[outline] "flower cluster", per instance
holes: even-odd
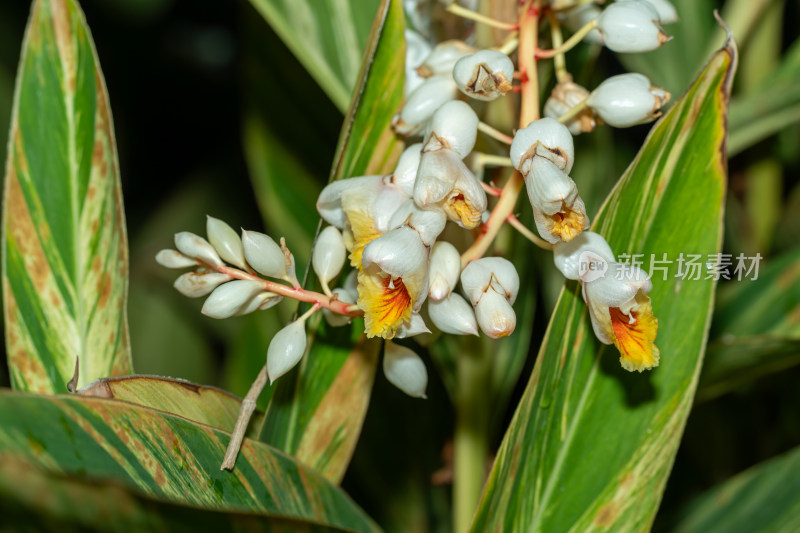
[[[516,31],[500,48],[479,50],[461,41],[447,40],[431,48],[423,38],[407,30],[407,101],[391,121],[394,132],[411,140],[391,174],[353,177],[328,184],[318,197],[317,210],[327,225],[316,238],[311,262],[323,292],[306,291],[296,280],[293,257],[286,246],[261,233],[243,231],[241,237],[222,221],[208,217],[207,239],[185,232],[175,235],[176,250],[161,250],[156,259],[169,268],[194,268],[178,278],[174,287],[189,297],[208,296],[202,312],[216,319],[267,309],[286,297],[313,304],[310,309],[275,335],[267,353],[267,375],[273,381],[296,365],[306,350],[305,320],[320,308],[330,326],[344,326],[354,317],[363,316],[366,336],[386,339],[383,367],[387,379],[411,396],[424,397],[428,378],[424,363],[411,349],[391,341],[437,330],[449,334],[506,337],[516,329],[515,301],[521,281],[514,265],[503,257],[484,257],[501,226],[509,222],[542,247],[553,250],[556,266],[567,279],[580,281],[596,336],[603,343],[616,345],[626,370],[639,371],[657,366],[660,354],[655,344],[657,325],[648,294],[653,285],[644,270],[619,265],[603,237],[588,231],[589,217],[571,173],[575,159],[573,135],[592,131],[600,123],[622,128],[655,120],[670,96],[639,73],[610,77],[591,91],[575,83],[565,67],[564,53],[584,38],[621,53],[651,51],[669,40],[658,24],[676,20],[674,9],[666,0],[618,0],[601,11],[595,4],[573,0],[535,1],[536,10],[522,9],[519,25],[494,21],[495,26]],[[482,122],[469,100],[491,101],[518,92],[522,95],[520,129],[511,137]],[[536,108],[536,60],[555,58],[557,82],[543,108],[543,119]],[[526,17],[538,24],[540,7],[548,16],[554,49],[536,49]],[[475,170],[482,160],[513,169],[502,189],[483,182]],[[524,182],[540,238],[519,223],[512,213]],[[481,154],[473,152],[479,131],[509,145],[506,154]],[[561,42],[561,25],[580,26],[567,41]],[[466,235],[475,241],[465,251],[455,247]],[[449,10],[470,19],[468,9],[450,6]],[[341,275],[347,261],[353,271]],[[517,64],[511,58],[518,47]],[[475,21],[489,20],[476,14]]]

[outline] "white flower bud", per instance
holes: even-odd
[[[223,221],[207,215],[207,234],[209,242],[215,249],[223,260],[245,270],[246,266],[242,243],[239,236],[228,224]]]
[[[444,212],[440,209],[433,209],[425,210],[418,208],[413,200],[409,199],[400,206],[394,213],[389,222],[389,229],[394,229],[403,226],[407,226],[415,230],[419,234],[422,241],[426,246],[431,246],[442,232],[447,222],[447,218]]]
[[[572,82],[571,79],[559,82],[554,88],[550,96],[545,103],[544,108],[544,116],[556,119],[564,115],[587,99],[589,95],[589,91],[583,87]],[[585,132],[591,132],[595,126],[595,121],[590,109],[584,109],[564,124],[567,127],[572,135],[578,135]]]
[[[511,304],[503,295],[499,294],[490,288],[485,293],[475,307],[476,318],[482,332],[489,337],[495,339],[505,337],[513,333],[516,325],[516,318],[515,313]]]
[[[670,24],[678,21],[678,15],[676,9],[672,3],[667,0],[646,0],[657,12],[659,17],[660,24]]]
[[[326,283],[339,274],[344,265],[346,257],[346,248],[341,234],[337,228],[333,226],[328,226],[321,231],[314,247],[312,258],[312,263],[314,271],[321,282]]]
[[[182,254],[176,250],[170,249],[165,249],[158,252],[155,258],[159,264],[167,268],[178,269],[196,266],[198,265],[198,261]]]
[[[519,287],[519,276],[513,264],[509,261],[500,257],[487,257],[471,261],[461,273],[461,282],[465,293],[474,306],[480,301],[484,293],[488,293],[490,288],[502,295],[513,304],[518,293]]]
[[[405,68],[405,95],[409,94],[420,85],[424,82],[425,78],[419,75],[417,68],[431,52],[432,48],[425,38],[417,32],[407,27],[404,32],[406,45]]]
[[[459,252],[451,243],[444,241],[438,241],[433,246],[431,251],[429,273],[429,297],[433,300],[441,300],[447,297],[453,290],[458,282],[461,269],[461,261]]]
[[[276,333],[269,345],[267,353],[267,373],[271,383],[291,370],[302,358],[305,352],[307,340],[304,321],[297,320],[292,322]]]
[[[391,183],[407,196],[413,196],[413,191],[421,156],[422,143],[417,143],[406,148],[400,157],[394,172],[391,177]]]
[[[510,156],[513,166],[525,176],[529,171],[531,163],[534,157],[541,157],[550,161],[559,169],[568,174],[571,170],[574,160],[574,146],[572,136],[566,126],[551,118],[544,118],[531,122],[527,127],[516,132],[510,148]]]
[[[253,297],[243,306],[236,312],[234,316],[243,316],[257,311],[269,309],[282,301],[283,297],[271,292],[264,291],[257,294]]]
[[[350,323],[353,318],[348,315],[341,314],[328,310],[330,309],[323,308],[322,310],[323,316],[328,324],[333,327],[339,327],[344,326]],[[349,304],[355,304],[357,295],[354,295],[344,288],[335,288],[332,292],[337,298],[341,302]]]
[[[652,121],[661,114],[659,110],[669,99],[671,95],[662,89],[651,86],[649,79],[644,75],[636,73],[628,73],[610,77],[601,83],[589,96],[587,103],[603,121],[614,127],[627,127]]]
[[[242,235],[243,246],[246,259],[252,268],[264,276],[283,279],[287,274],[286,269],[285,256],[279,245],[269,236],[259,232],[243,230]]]
[[[459,155],[462,159],[469,155],[475,145],[479,120],[476,114],[469,105],[462,101],[454,100],[444,104],[436,110],[431,119],[430,134],[427,138],[423,151],[432,151],[444,148],[449,148]]]
[[[572,205],[578,196],[577,186],[567,174],[560,170],[550,161],[536,156],[529,167],[529,171],[525,176],[526,187],[529,199],[534,209],[541,211],[545,214],[552,215],[560,211],[563,204]]]
[[[206,300],[201,311],[205,315],[217,319],[221,319],[228,318],[235,315],[242,309],[259,293],[264,291],[264,284],[256,280],[234,280],[217,287]]]
[[[453,71],[453,77],[460,91],[466,95],[482,101],[491,101],[505,94],[511,90],[514,71],[513,63],[506,54],[495,50],[481,50],[474,54],[461,58],[455,65]]]
[[[597,19],[597,26],[606,47],[615,52],[624,53],[646,52],[658,48],[670,39],[661,29],[658,24],[660,18],[658,13],[653,6],[644,0],[620,0],[606,7]]]
[[[419,313],[414,312],[411,315],[410,321],[401,325],[398,329],[396,334],[396,338],[407,338],[421,334],[430,333],[430,331]]]
[[[385,345],[383,364],[384,373],[389,382],[410,396],[418,398],[426,398],[426,391],[428,379],[426,367],[420,357],[409,348],[387,341]]]
[[[456,293],[452,293],[440,301],[428,300],[428,307],[429,316],[436,327],[445,333],[461,335],[478,335],[478,327],[472,307],[463,297]]]
[[[175,234],[175,242],[177,250],[186,256],[198,259],[211,266],[223,266],[223,263],[213,246],[201,237],[193,233],[184,231]]]
[[[423,77],[430,77],[436,75],[450,75],[453,71],[454,66],[458,60],[474,52],[474,48],[459,40],[450,40],[438,43],[417,69],[418,74]]]
[[[597,255],[609,263],[614,261],[614,255],[609,245],[601,235],[590,231],[585,231],[567,243],[556,243],[553,248],[555,266],[567,279],[578,280],[591,267],[586,262],[585,254],[590,253]]]
[[[428,121],[439,107],[445,103],[456,98],[458,91],[457,86],[450,75],[441,75],[429,78],[409,95],[403,108],[392,120],[392,127],[396,133],[403,135],[411,135],[421,132],[425,127]]]
[[[229,275],[211,271],[212,272],[187,272],[177,278],[173,285],[175,289],[185,296],[192,298],[196,298],[208,295],[219,285],[231,279]]]

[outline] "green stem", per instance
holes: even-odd
[[[485,480],[488,451],[489,413],[489,396],[491,364],[491,354],[483,349],[473,338],[465,339],[461,344],[464,348],[458,356],[457,369],[456,421],[454,441],[453,516],[455,533],[460,533],[468,531],[482,491]]]

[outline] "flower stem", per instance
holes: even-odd
[[[539,117],[538,79],[535,52],[537,47],[540,0],[526,0],[520,9],[519,38],[519,70],[521,74],[521,100],[520,127],[523,128]],[[462,268],[471,261],[484,255],[506,221],[513,211],[524,182],[523,176],[515,170],[504,186],[498,201],[479,235],[468,249],[461,256]]]
[[[563,37],[560,25],[556,16],[550,11],[547,14],[551,29],[551,36],[554,49],[558,49],[563,43]],[[566,68],[565,53],[559,53],[554,58],[554,64],[556,77],[559,82],[567,81],[569,74]]]
[[[503,133],[489,125],[481,121],[478,124],[478,130],[491,137],[503,143],[510,145],[514,138],[510,136]]]
[[[488,453],[489,411],[486,401],[491,373],[491,351],[480,349],[480,345],[467,339],[457,360],[457,375],[456,412],[453,467],[454,477],[453,509],[454,531],[459,533],[468,531],[469,527],[480,497],[485,478]]]
[[[534,233],[517,219],[516,215],[510,214],[507,219],[508,223],[518,231],[525,237],[541,249],[552,250],[553,248],[552,244],[544,240]]]
[[[586,98],[580,102],[576,105],[568,110],[567,112],[557,118],[558,122],[564,124],[568,122],[573,118],[579,114],[585,109],[587,108],[588,103],[588,98]]]
[[[572,49],[583,40],[583,38],[596,28],[596,20],[592,20],[577,31],[566,41],[558,47],[547,50],[537,50],[536,55],[539,58],[551,58],[560,54],[562,54]]]
[[[256,406],[257,399],[267,382],[267,367],[265,363],[242,402],[238,415],[220,470],[232,470],[242,445],[243,440],[248,425]]]
[[[306,290],[300,287],[294,288],[284,284],[264,279],[256,275],[228,266],[218,266],[206,265],[208,267],[237,279],[246,280],[255,280],[263,283],[265,290],[290,298],[303,302],[316,304],[320,307],[325,308],[337,313],[357,317],[363,316],[363,311],[357,308],[355,310],[352,305],[318,292]]]
[[[463,7],[454,2],[447,7],[447,11],[460,17],[482,23],[495,28],[512,31],[517,29],[517,24],[504,22],[495,19]]]

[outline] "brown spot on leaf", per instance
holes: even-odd
[[[20,254],[25,260],[27,272],[39,292],[44,292],[50,276],[50,270],[27,206],[16,172],[16,163],[25,168],[24,157],[21,145],[21,140],[17,131],[16,147],[13,159],[8,166],[7,182],[5,196],[7,231],[10,235],[9,239],[17,248]]]
[[[635,475],[633,472],[629,472],[624,475],[620,481],[620,486],[622,489],[626,489],[630,488],[633,483],[635,479]]]
[[[98,308],[101,309],[105,307],[109,299],[112,288],[112,284],[110,275],[106,271],[102,278],[102,282],[100,290],[100,296],[97,303]]]
[[[619,513],[619,506],[614,502],[609,502],[601,507],[598,511],[593,522],[597,527],[610,527],[616,519]]]
[[[159,487],[164,487],[166,480],[163,470],[162,466],[158,463],[156,463],[156,467],[154,479],[156,483]]]

